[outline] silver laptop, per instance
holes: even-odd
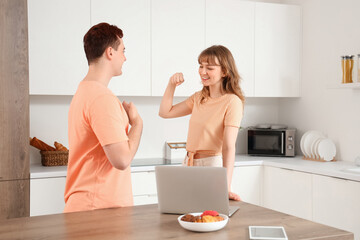
[[[207,210],[215,210],[223,214],[230,216],[237,211],[239,207],[229,205],[226,168],[216,167],[197,167],[175,166],[155,166],[157,189],[159,211],[165,213],[182,214],[196,212],[201,212]]]

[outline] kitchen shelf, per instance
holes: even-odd
[[[344,84],[340,83],[336,84],[332,84],[327,87],[330,89],[360,89],[360,82],[356,82],[352,83],[348,83]]]

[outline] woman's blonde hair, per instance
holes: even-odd
[[[239,74],[236,66],[235,61],[230,51],[225,47],[221,45],[214,45],[202,51],[198,58],[199,65],[203,62],[213,65],[217,65],[216,58],[221,66],[221,69],[225,76],[223,77],[222,82],[222,90],[226,93],[232,93],[238,96],[244,104],[245,98],[240,87],[241,78]],[[201,93],[201,104],[210,96],[209,86],[204,86]]]

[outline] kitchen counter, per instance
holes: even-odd
[[[166,214],[159,213],[157,205],[149,205],[121,208],[106,209],[73,213],[49,215],[45,216],[20,218],[6,220],[0,221],[0,239],[78,239],[180,239],[197,240],[204,239],[208,240],[215,239],[249,239],[248,226],[252,225],[259,226],[284,226],[289,239],[305,240],[316,239],[337,239],[350,240],[354,239],[354,235],[349,232],[324,225],[268,209],[243,202],[235,202],[231,201],[230,205],[238,205],[240,208],[230,219],[226,227],[216,232],[200,233],[188,231],[182,228],[177,221],[178,215]]]
[[[244,155],[236,155],[235,166],[262,166],[260,165],[282,168],[304,172],[308,173],[328,176],[351,180],[360,182],[360,174],[353,173],[344,171],[344,169],[353,168],[357,167],[354,163],[341,161],[331,162],[322,162],[303,160],[301,155],[292,158],[274,157],[263,157]],[[45,167],[40,164],[32,164],[30,167],[30,179],[56,177],[66,177],[67,170],[67,166],[49,167]],[[179,163],[173,164],[169,161],[161,158],[150,158],[148,159],[134,159],[131,166],[132,173],[133,172],[154,171],[155,166],[160,165],[180,165]]]

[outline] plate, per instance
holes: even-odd
[[[221,229],[225,227],[228,222],[228,216],[227,216],[223,214],[219,214],[220,216],[224,218],[224,220],[223,221],[207,223],[199,223],[182,221],[181,218],[185,215],[181,215],[178,219],[179,224],[185,229],[192,231],[199,232],[207,232],[216,231]],[[198,212],[200,213],[189,213],[194,216],[198,216],[202,214],[202,212]]]
[[[326,139],[322,137],[321,137],[317,139],[314,143],[312,147],[312,151],[316,158],[317,159],[321,158],[320,157],[318,150],[318,146],[321,140]]]
[[[321,137],[325,137],[323,133],[319,131],[313,130],[309,131],[309,132],[304,140],[303,146],[304,148],[304,150],[308,157],[313,158],[315,158],[315,156],[312,151],[312,146],[317,139]]]
[[[320,157],[324,159],[326,161],[332,161],[336,154],[336,147],[334,143],[331,139],[326,138],[326,139],[321,140],[318,145],[318,150]]]
[[[307,132],[305,132],[302,137],[300,143],[300,147],[302,152],[305,157],[309,157],[308,156],[305,152],[304,143],[304,141],[306,137],[309,133],[309,131]]]

